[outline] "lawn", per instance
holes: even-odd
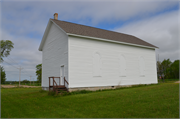
[[[82,94],[63,96],[51,96],[46,92],[40,91],[40,88],[19,88],[5,89],[1,89],[1,117],[4,118],[179,118],[179,84],[170,82],[171,83],[165,82],[167,83],[161,83],[156,85],[152,85],[136,87],[120,89],[103,91],[87,93],[88,94]]]

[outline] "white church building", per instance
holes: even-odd
[[[83,25],[58,20],[58,15],[56,12],[54,15],[54,19],[49,19],[49,21],[42,39],[41,43],[39,47],[39,51],[42,51],[42,88],[46,90],[49,89],[49,85],[53,85],[53,81],[49,81],[49,77],[60,77],[61,80],[54,78],[56,85],[64,85],[69,91],[87,89],[92,90],[110,88],[114,88],[118,86],[134,85],[141,84],[152,84],[157,83],[156,57],[155,50],[157,47],[138,38],[134,36],[126,34],[106,30]],[[64,77],[66,80],[65,82]]]

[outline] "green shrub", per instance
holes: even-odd
[[[53,96],[57,95],[55,94],[57,93],[53,91],[49,91],[48,94],[48,95]]]
[[[79,91],[75,91],[71,92],[72,95],[77,94],[86,94],[94,91],[86,90],[77,90]]]
[[[71,93],[66,91],[60,91],[59,95],[60,93],[60,96],[64,96],[71,95]]]
[[[48,91],[42,89],[38,92],[43,93]]]

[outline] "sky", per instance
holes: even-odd
[[[7,81],[19,81],[19,67],[23,68],[21,72],[21,80],[30,80],[30,75],[32,80],[37,80],[36,73],[36,65],[41,64],[42,62],[42,52],[38,50],[41,41],[48,22],[49,18],[53,18],[54,13],[58,13],[58,18],[59,20],[71,22],[90,26],[122,33],[133,35],[160,48],[156,50],[157,60],[162,61],[165,59],[169,59],[172,61],[180,59],[179,54],[179,29],[180,25],[179,22],[180,14],[179,9],[180,1],[176,0],[108,0],[30,0],[0,0],[0,24],[0,36],[1,40],[10,40],[14,43],[14,47],[7,58],[4,58],[4,62],[1,64],[5,69]]]

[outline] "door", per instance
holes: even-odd
[[[61,69],[60,73],[61,79],[61,85],[64,85],[64,65],[62,65],[60,71]]]

